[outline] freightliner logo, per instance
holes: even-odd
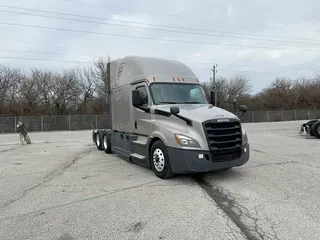
[[[219,119],[216,121],[221,122],[229,122],[231,120],[227,119]]]

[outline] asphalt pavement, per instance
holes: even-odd
[[[128,162],[114,155],[108,155],[96,149],[92,142],[91,131],[29,133],[33,144],[22,146],[17,134],[0,135],[0,239],[42,239],[72,240],[85,239],[218,239],[320,239],[320,218],[318,213],[320,209],[320,190],[319,183],[320,177],[319,140],[298,134],[301,122],[283,122],[279,123],[262,123],[244,124],[251,144],[251,158],[247,164],[224,173],[212,173],[201,176],[178,176],[166,181],[156,177],[151,170]]]

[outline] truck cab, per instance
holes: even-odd
[[[249,145],[247,135],[238,117],[230,112],[215,106],[207,101],[204,91],[197,78],[190,68],[179,61],[137,56],[129,56],[122,59],[109,63],[109,116],[111,129],[105,130],[96,130],[93,134],[99,134],[102,143],[100,149],[108,153],[115,153],[128,160],[152,169],[156,176],[163,179],[171,177],[175,174],[183,174],[228,169],[245,164],[249,159]],[[239,109],[246,112],[246,106]]]

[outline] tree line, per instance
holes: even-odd
[[[27,73],[17,68],[11,68],[4,65],[0,65],[0,116],[17,116],[21,115],[28,116],[46,115],[85,114],[103,114],[107,113],[108,106],[107,71],[107,61],[102,59],[93,62],[91,67],[60,70],[41,69],[33,68]],[[256,94],[252,94],[252,85],[250,79],[243,75],[236,75],[230,78],[218,77],[216,80],[218,106],[227,109],[231,109],[234,99],[237,103],[247,105],[249,110],[257,111],[262,110],[320,109],[320,76],[316,75],[310,78],[306,78],[292,79],[283,77],[274,79],[269,85],[260,92]],[[213,81],[201,82],[208,99],[210,99],[210,91],[213,90]]]
[[[59,71],[53,70],[32,68],[28,74],[20,69],[14,68],[10,68],[6,66],[0,66],[0,116],[17,116],[21,115],[28,116],[46,115],[87,114],[101,114],[105,113],[108,106],[107,101],[107,61],[100,59],[91,66],[85,68],[67,69]]]
[[[246,104],[249,110],[253,111],[276,110],[320,110],[320,76],[316,74],[313,77],[305,78],[292,79],[284,77],[277,77],[266,87],[256,94],[251,94],[252,90],[252,85],[249,79],[242,75],[235,75],[229,79],[221,77],[217,79],[216,83],[217,91],[217,98],[218,106],[227,109],[232,109],[232,103],[235,99],[238,104]],[[210,92],[213,88],[213,81],[209,81],[202,84],[208,99],[210,98]]]

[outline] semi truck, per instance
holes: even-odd
[[[158,178],[167,179],[177,174],[203,173],[218,170],[227,170],[245,164],[249,159],[250,148],[247,135],[238,116],[226,110],[215,106],[213,91],[209,102],[206,98],[206,95],[195,73],[186,65],[179,61],[153,57],[133,56],[127,56],[116,60],[108,62],[107,68],[108,100],[109,105],[108,122],[109,129],[93,129],[92,134],[92,139],[98,150],[103,151],[107,154],[114,154],[128,161],[151,169]],[[246,105],[239,105],[238,109],[243,115],[247,110]]]

